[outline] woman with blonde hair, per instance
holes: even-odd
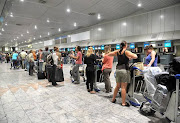
[[[95,73],[94,64],[96,61],[96,56],[94,55],[93,48],[91,47],[89,47],[86,55],[84,58],[84,63],[87,64],[86,70],[87,82],[86,83],[87,87],[87,91],[91,93],[91,94],[95,94],[95,91],[93,89],[93,84],[95,80]],[[90,88],[89,86],[90,84]]]
[[[102,61],[103,64],[102,69],[102,73],[103,71],[105,85],[106,93],[112,92],[111,85],[110,77],[109,79],[112,70],[113,62],[113,58],[115,57],[106,55],[111,52],[111,48],[109,46],[105,46],[104,50],[105,54],[104,52],[104,57]]]

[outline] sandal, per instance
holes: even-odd
[[[131,107],[130,106],[130,104],[126,102],[125,106],[124,104],[123,106],[121,102],[121,106]]]
[[[116,103],[116,98],[113,102],[112,100],[112,103]]]

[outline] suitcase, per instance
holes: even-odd
[[[42,68],[43,62],[38,62],[38,74],[37,72],[38,79],[45,79],[45,77],[46,79],[45,74],[42,70]]]
[[[56,82],[60,82],[64,81],[64,79],[63,70],[60,68],[56,68],[55,77]]]
[[[46,71],[47,78],[49,82],[52,82],[51,78],[51,74],[53,70],[53,69],[52,65],[48,64],[46,65],[46,69],[47,73]]]

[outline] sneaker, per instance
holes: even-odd
[[[101,90],[97,88],[93,90],[97,91],[95,92],[99,92]]]
[[[72,83],[74,83],[75,82],[73,78],[71,78]]]

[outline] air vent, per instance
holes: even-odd
[[[93,12],[91,13],[89,13],[87,14],[92,16],[97,14]]]
[[[22,24],[15,24],[18,26],[22,26]]]
[[[43,4],[47,3],[47,0],[39,0],[39,3]]]

